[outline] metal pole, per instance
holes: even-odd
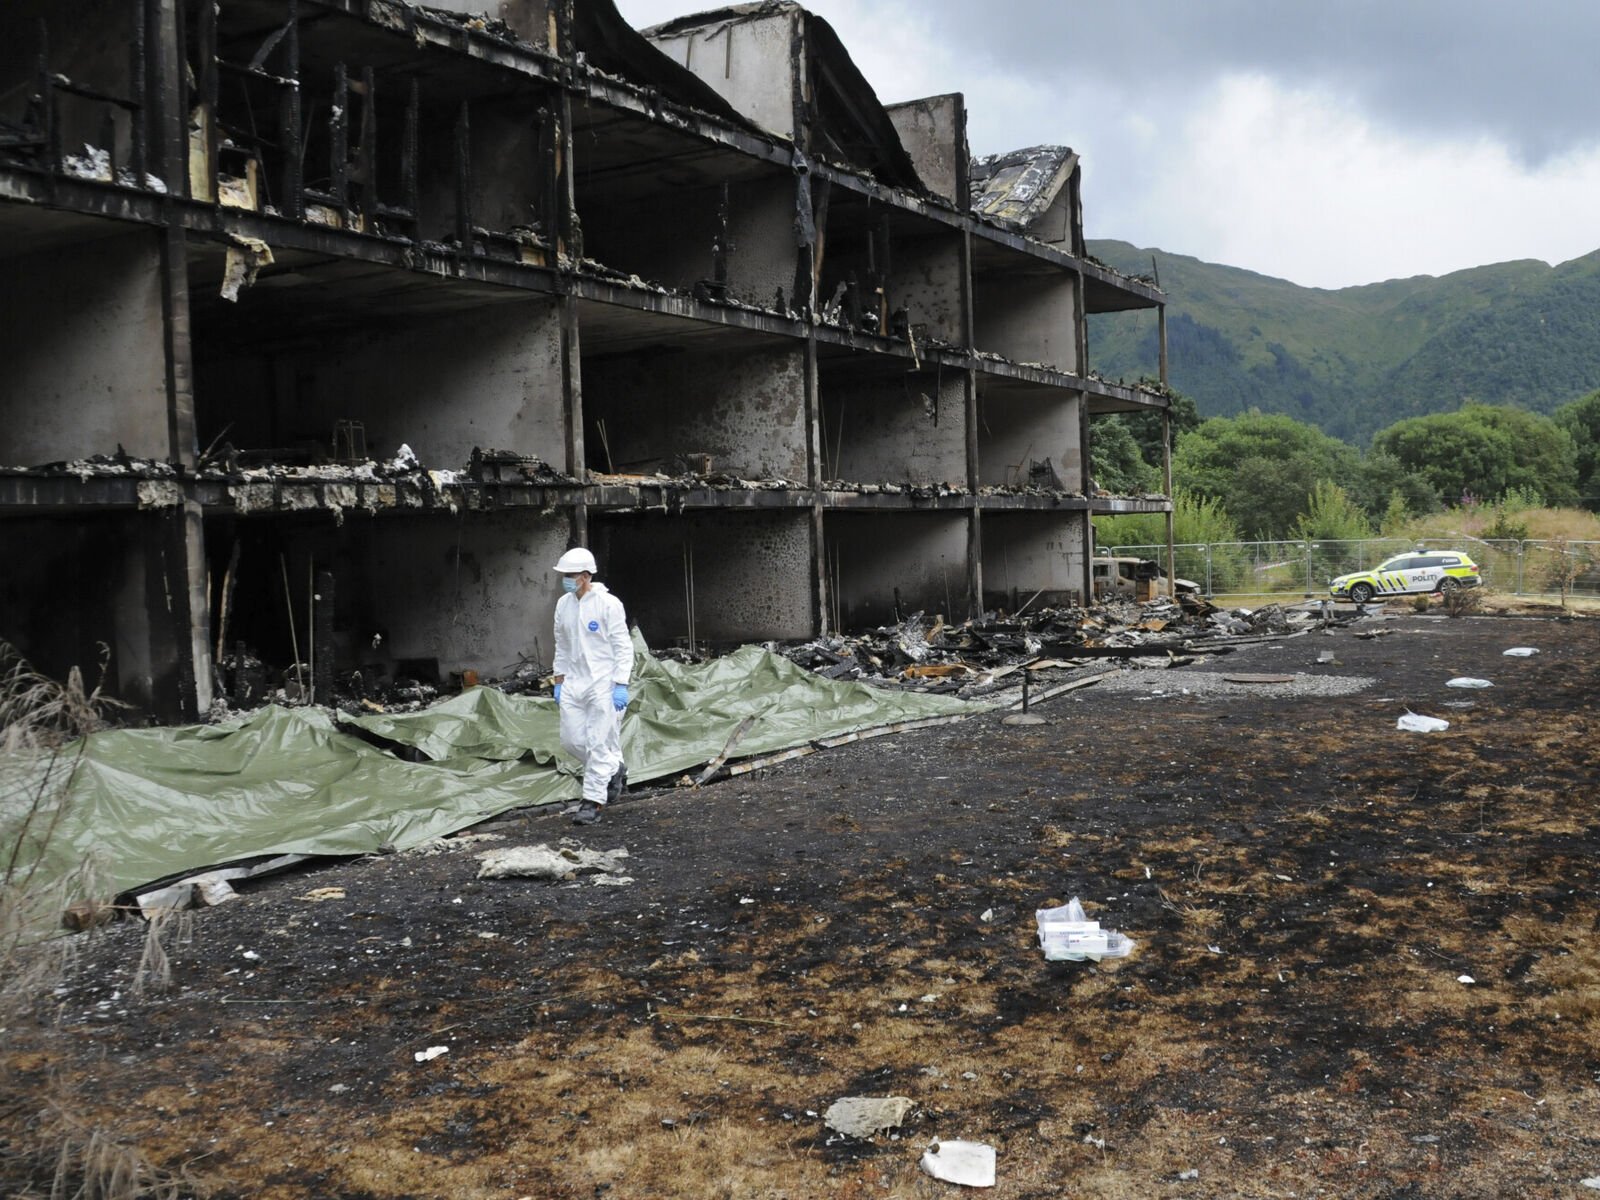
[[[1168,396],[1168,406],[1163,411],[1163,488],[1168,501],[1168,507],[1165,517],[1165,528],[1167,555],[1168,601],[1174,600],[1176,596],[1175,571],[1175,537],[1172,489],[1170,399]],[[1162,361],[1162,384],[1166,381],[1164,328],[1164,307],[1162,313],[1163,348]]]

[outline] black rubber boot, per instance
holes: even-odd
[[[599,822],[601,818],[599,805],[594,802],[585,800],[581,803],[577,812],[572,819],[574,824],[581,825],[591,825]]]

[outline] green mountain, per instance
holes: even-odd
[[[1167,297],[1169,379],[1173,387],[1195,399],[1204,416],[1231,416],[1253,408],[1286,414],[1363,447],[1376,431],[1406,417],[1456,410],[1466,400],[1519,406],[1546,414],[1600,386],[1600,250],[1555,267],[1529,260],[1335,290],[1307,288],[1249,271],[1109,240],[1090,240],[1089,253],[1121,272],[1149,275],[1154,267]],[[1107,378],[1129,378],[1157,374],[1158,338],[1154,311],[1090,316],[1091,367]]]

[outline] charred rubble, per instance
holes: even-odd
[[[976,621],[1036,594],[1054,608],[1091,599],[1092,515],[1171,511],[1166,495],[1111,496],[1087,476],[1093,415],[1168,409],[1165,390],[1105,381],[1091,367],[1087,314],[1146,309],[1164,333],[1163,293],[1087,256],[1077,155],[1058,145],[973,161],[961,95],[882,103],[828,23],[785,0],[723,8],[637,32],[602,0],[18,0],[0,10],[0,358],[0,553],[27,567],[0,576],[0,634],[49,675],[110,655],[107,687],[157,720],[182,720],[289,688],[318,702],[536,675],[549,661],[550,565],[569,544],[589,544],[653,647],[812,642],[923,610]]]

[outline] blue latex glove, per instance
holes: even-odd
[[[621,713],[626,707],[629,700],[629,690],[627,686],[618,684],[613,687],[612,697],[614,708]]]
[[[554,684],[554,699],[559,703],[561,698],[562,688],[562,683],[558,682]]]

